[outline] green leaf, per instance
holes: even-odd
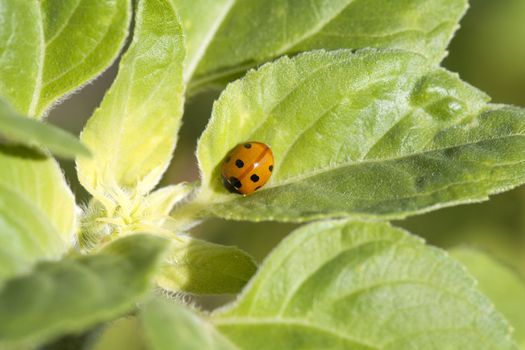
[[[179,183],[176,185],[171,185],[159,188],[146,196],[141,204],[141,215],[146,219],[153,220],[157,219],[155,225],[160,227],[168,217],[175,204],[183,200],[190,193],[193,188],[186,183]]]
[[[465,248],[456,248],[451,251],[452,256],[458,260],[467,267],[470,273],[475,277],[479,284],[481,291],[487,295],[495,305],[497,310],[504,315],[514,328],[514,337],[524,349],[525,347],[525,282],[522,278],[505,266],[481,252]]]
[[[170,161],[182,115],[183,96],[182,68],[184,53],[182,31],[176,14],[168,0],[144,0],[138,2],[134,35],[131,45],[121,61],[117,78],[106,95],[100,107],[89,120],[81,136],[82,140],[95,155],[89,159],[79,159],[77,163],[80,182],[89,192],[102,201],[108,197],[118,202],[120,197],[136,194],[143,195],[147,193],[157,184]]]
[[[36,208],[29,202],[25,200],[17,193],[9,189],[0,184],[0,287],[5,280],[18,274],[27,272],[37,261],[45,259],[57,259],[67,248],[66,244],[62,241],[60,236],[41,211]]]
[[[236,293],[241,290],[257,270],[257,266],[253,259],[244,251],[235,247],[215,244],[186,236],[179,236],[172,244],[159,274],[156,278],[156,283],[161,287],[170,291],[197,294],[213,294]]]
[[[60,235],[64,243],[69,246],[73,241],[73,234],[77,227],[77,209],[73,195],[58,164],[54,159],[30,149],[17,146],[0,145],[0,185],[15,192],[23,199],[44,214]],[[17,214],[23,217],[24,212]]]
[[[148,349],[153,350],[169,350],[173,349],[196,350],[233,350],[237,348],[229,343],[223,336],[214,329],[212,325],[202,319],[185,307],[165,300],[154,300],[145,305],[140,314],[140,322],[143,328],[148,345]]]
[[[108,323],[94,343],[88,348],[91,350],[114,350],[118,349],[135,350],[144,350],[148,349],[147,346],[142,329],[136,317],[125,317]]]
[[[65,1],[59,0],[25,1],[7,0],[2,2],[2,9],[0,13],[0,94],[13,104],[16,110],[24,115],[41,117],[52,104],[98,75],[113,62],[125,41],[130,15],[130,5],[128,0],[108,0],[104,1],[76,0]]]
[[[192,205],[208,211],[204,215],[215,215],[231,219],[301,221],[324,217],[401,218],[447,206],[486,200],[488,195],[501,192],[525,182],[525,109],[488,105],[486,95],[462,81],[454,74],[433,66],[420,56],[408,52],[365,50],[355,53],[341,50],[333,52],[319,51],[300,55],[292,59],[286,57],[247,74],[245,78],[229,85],[215,104],[212,117],[199,142],[197,152],[202,175],[202,190]],[[272,148],[275,159],[273,175],[263,189],[247,197],[229,194],[221,183],[220,167],[227,152],[237,144],[249,140],[264,142]]]
[[[40,263],[31,274],[8,281],[0,292],[0,346],[34,346],[64,334],[78,332],[119,315],[132,308],[135,302],[148,290],[151,278],[167,244],[166,240],[150,235],[134,235],[116,241],[102,250],[96,255],[65,259],[54,263]]]
[[[0,99],[0,135],[11,141],[24,144],[29,146],[35,144],[38,146],[46,148],[55,154],[67,158],[73,158],[76,156],[90,156],[89,150],[72,135],[59,128],[30,119],[23,116],[14,111],[7,103]]]
[[[417,0],[400,1],[368,0],[355,1],[349,0],[318,0],[308,1],[286,0],[260,0],[246,1],[224,0],[172,0],[180,12],[188,41],[188,55],[185,68],[185,77],[188,82],[193,77],[192,88],[199,88],[231,77],[259,64],[282,55],[317,49],[333,49],[346,48],[357,49],[370,47],[407,49],[421,54],[437,64],[446,54],[446,48],[467,6],[467,0],[437,0],[433,1]]]
[[[190,192],[192,188],[185,183],[178,184],[161,188],[145,196],[126,198],[110,211],[103,202],[92,198],[82,213],[80,228],[77,238],[80,249],[85,252],[97,247],[101,243],[116,237],[120,237],[136,233],[147,232],[151,234],[173,238],[175,236],[173,232],[180,232],[176,227],[174,221],[169,215],[172,208],[176,203],[184,199]]]
[[[214,315],[212,319],[220,331],[241,349],[464,349],[518,349],[511,339],[508,324],[494,309],[490,302],[476,287],[475,281],[466,273],[465,269],[441,250],[425,246],[421,240],[387,224],[366,222],[333,221],[316,223],[300,228],[283,241],[266,260],[248,287],[236,302]]]

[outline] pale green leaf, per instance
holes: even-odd
[[[57,259],[67,249],[67,245],[62,241],[60,236],[55,230],[43,214],[28,201],[23,198],[17,193],[0,184],[0,286],[7,279],[18,274],[26,272],[39,260],[50,259]]]
[[[185,183],[178,184],[161,188],[145,196],[140,196],[129,198],[123,197],[121,202],[111,210],[100,201],[93,197],[82,213],[78,241],[79,247],[84,251],[88,251],[97,246],[102,242],[116,236],[123,236],[143,232],[169,237],[174,237],[173,232],[178,232],[173,220],[169,214],[174,205],[185,198],[192,188]]]
[[[488,300],[476,287],[474,279],[467,274],[465,269],[441,250],[426,246],[417,238],[383,223],[334,221],[316,223],[300,228],[283,241],[271,254],[261,267],[258,273],[237,301],[214,315],[212,319],[220,331],[241,349],[427,349],[448,349],[477,350],[518,349],[510,336],[509,326]]]
[[[73,235],[77,225],[77,209],[73,195],[58,164],[54,159],[30,149],[17,146],[0,145],[0,185],[10,189],[42,213],[48,219],[60,236],[65,244],[70,245],[73,241]],[[18,214],[23,217],[23,213]]]
[[[178,183],[180,184],[162,187],[152,192],[145,197],[144,201],[141,205],[141,213],[146,218],[159,218],[163,219],[168,218],[171,211],[175,204],[181,201],[189,194],[192,189],[193,188],[186,183]],[[158,226],[162,226],[163,222],[158,222]]]
[[[27,145],[36,145],[47,149],[57,155],[67,158],[72,158],[76,156],[89,156],[89,150],[72,135],[57,127],[30,119],[20,115],[0,98],[0,136],[10,141],[20,143]]]
[[[456,75],[431,65],[422,57],[408,52],[365,50],[355,53],[345,50],[333,52],[319,51],[300,55],[292,59],[286,57],[247,74],[245,78],[229,85],[215,104],[212,117],[199,142],[197,152],[202,175],[202,189],[192,206],[194,211],[205,210],[206,214],[235,219],[299,221],[323,217],[351,216],[371,218],[399,218],[447,206],[486,200],[489,195],[503,191],[525,182],[525,109],[488,105],[486,95],[460,80]],[[272,148],[275,159],[273,174],[268,183],[256,193],[246,197],[228,193],[221,183],[220,167],[228,151],[236,145],[251,140],[264,142]]]
[[[188,82],[205,52],[207,47],[213,39],[219,26],[235,2],[235,0],[170,0],[175,6],[180,15],[185,34],[187,50],[184,67],[184,80]]]
[[[525,282],[522,277],[502,264],[491,258],[487,255],[471,249],[463,248],[456,248],[451,251],[452,256],[458,260],[467,267],[470,273],[475,277],[479,284],[481,291],[487,295],[495,305],[496,309],[502,313],[510,323],[514,329],[514,337],[524,349],[525,347]]]
[[[130,4],[128,0],[106,0],[102,1],[82,0],[53,0],[31,1],[3,0],[0,4],[0,95],[4,96],[14,106],[17,111],[25,115],[41,117],[52,104],[98,75],[113,62],[125,41],[130,15]]]
[[[184,53],[182,31],[176,13],[168,0],[143,0],[138,2],[133,40],[128,50],[122,59],[117,77],[104,99],[100,107],[89,120],[81,136],[82,141],[89,147],[94,156],[89,159],[80,159],[77,163],[80,182],[89,192],[102,201],[107,197],[118,202],[119,198],[130,194],[145,195],[157,184],[170,161],[182,115],[183,96],[182,68]]]
[[[90,350],[118,350],[122,349],[129,350],[148,350],[142,329],[136,317],[126,317],[113,321],[106,326],[95,341],[91,345]]]
[[[235,247],[216,244],[182,235],[173,241],[160,272],[156,278],[156,283],[161,287],[170,291],[197,294],[213,294],[236,293],[242,289],[256,271],[257,267],[253,259],[244,251]]]
[[[238,349],[233,346],[208,322],[184,306],[162,299],[155,299],[141,306],[141,310],[136,317],[128,317],[120,319],[106,326],[99,337],[93,345],[92,350],[113,350],[117,349],[136,350],[161,350],[165,349],[174,350],[229,350]]]
[[[65,259],[54,263],[40,263],[29,275],[9,280],[0,292],[0,346],[29,345],[36,345],[64,334],[78,332],[119,315],[132,308],[134,304],[149,288],[150,281],[167,243],[164,239],[148,235],[134,235],[116,241],[103,249],[96,255]]]
[[[145,305],[140,314],[140,323],[144,331],[144,337],[147,341],[149,350],[170,350],[174,349],[195,350],[235,350],[237,348],[229,343],[222,335],[215,330],[213,326],[185,307],[174,303],[158,299],[160,300],[154,300]]]
[[[467,0],[437,0],[433,1],[419,0],[390,1],[378,0],[255,0],[251,1],[229,0],[173,0],[180,12],[188,41],[188,56],[186,62],[185,77],[188,82],[193,75],[192,88],[198,88],[220,80],[228,79],[254,66],[282,55],[317,49],[364,48],[370,47],[407,49],[422,54],[437,64],[445,55],[449,41],[467,7]]]

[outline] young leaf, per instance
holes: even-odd
[[[146,218],[160,218],[162,219],[155,224],[158,226],[162,226],[164,222],[164,219],[169,218],[169,215],[175,204],[184,199],[191,191],[193,188],[186,183],[178,183],[180,184],[162,187],[152,192],[145,197],[141,206],[141,214]]]
[[[113,62],[125,41],[130,15],[130,5],[128,0],[109,0],[105,1],[75,0],[64,1],[60,0],[25,1],[7,0],[2,2],[2,9],[0,13],[0,95],[4,96],[23,115],[41,117],[51,105],[67,94],[98,75]]]
[[[463,248],[456,248],[451,251],[452,256],[458,260],[467,267],[470,273],[475,277],[479,284],[479,288],[488,296],[495,305],[497,310],[504,315],[514,328],[514,338],[519,342],[522,347],[525,347],[525,281],[519,276],[508,268],[483,253],[474,250]]]
[[[190,191],[191,187],[184,183],[163,187],[145,196],[138,196],[129,198],[123,197],[118,206],[113,206],[113,211],[109,210],[106,205],[93,197],[82,212],[81,225],[77,238],[79,247],[82,251],[87,252],[113,236],[124,236],[137,233],[146,232],[162,236],[173,237],[173,232],[181,232],[173,225],[174,221],[169,215],[172,208],[177,202],[182,200]]]
[[[199,350],[205,349],[210,350],[233,350],[238,349],[230,343],[208,323],[193,313],[185,307],[165,300],[153,300],[144,306],[140,314],[140,321],[150,350],[168,350],[172,349]]]
[[[72,244],[72,239],[77,223],[75,199],[69,187],[59,166],[55,160],[33,150],[21,147],[4,145],[0,145],[0,185],[13,191],[39,211],[46,217],[60,235],[63,242],[68,245]],[[24,213],[19,213],[22,217],[24,217]]]
[[[14,142],[21,143],[29,146],[35,144],[38,146],[46,148],[55,154],[67,158],[72,158],[76,156],[89,156],[89,150],[72,135],[59,128],[30,119],[23,116],[14,111],[7,103],[0,99],[0,136]]]
[[[57,259],[67,248],[67,246],[55,229],[41,212],[17,193],[9,189],[3,185],[0,185],[0,287],[5,280],[18,274],[27,272],[35,262],[45,259]]]
[[[420,56],[408,52],[365,50],[354,53],[341,49],[335,52],[319,51],[300,55],[292,59],[286,57],[252,72],[226,89],[214,107],[212,117],[199,142],[197,152],[202,174],[202,190],[194,205],[205,207],[208,214],[234,219],[300,221],[323,217],[351,216],[371,218],[399,218],[451,205],[486,200],[488,195],[503,191],[525,182],[525,109],[487,105],[487,96],[443,69],[434,67]],[[247,197],[229,194],[221,183],[220,166],[229,150],[237,144],[251,140],[264,142],[272,148],[275,159],[273,174],[268,183],[257,192]]]
[[[91,194],[100,199],[118,197],[121,192],[143,195],[149,192],[158,182],[169,163],[174,146],[182,112],[183,98],[182,66],[184,55],[182,31],[176,13],[168,0],[143,0],[138,2],[133,42],[121,61],[117,78],[106,95],[100,107],[89,120],[81,136],[82,141],[90,148],[94,156],[89,159],[79,159],[77,163],[80,182]]]
[[[187,82],[194,74],[193,87],[198,88],[218,80],[225,79],[278,56],[316,49],[363,48],[369,47],[406,49],[422,54],[437,64],[445,55],[445,50],[467,7],[467,0],[438,0],[429,2],[424,0],[397,1],[371,0],[366,1],[336,0],[327,1],[263,0],[246,1],[224,0],[172,0],[180,11],[187,37],[188,53],[185,69],[185,78]]]
[[[174,241],[162,266],[162,270],[156,278],[156,283],[161,287],[168,290],[177,292],[181,291],[194,294],[213,294],[236,293],[240,291],[258,269],[253,259],[244,251],[235,247],[219,245],[185,236],[179,236],[179,241]]]
[[[0,292],[0,346],[34,346],[63,334],[82,331],[102,321],[110,319],[123,313],[131,308],[138,298],[146,292],[151,278],[168,241],[151,235],[133,235],[116,241],[95,255],[68,259],[53,263],[40,263],[31,274],[8,281]]]
[[[303,348],[358,349],[518,349],[510,337],[508,324],[494,309],[489,300],[479,292],[473,279],[466,273],[464,268],[440,250],[426,246],[417,238],[383,223],[334,221],[316,223],[300,228],[283,241],[266,260],[248,287],[235,303],[214,315],[212,319],[220,331],[241,349],[299,349]]]

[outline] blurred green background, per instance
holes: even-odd
[[[470,9],[461,22],[461,26],[449,49],[449,55],[442,64],[453,71],[458,72],[463,79],[491,95],[494,103],[504,103],[525,106],[525,0],[472,0]],[[493,197],[488,202],[445,209],[395,223],[425,238],[429,243],[445,248],[461,245],[473,246],[490,253],[525,276],[525,186]],[[290,224],[231,222],[216,219],[207,221],[192,231],[196,236],[220,243],[240,246],[261,261],[274,246],[297,225]],[[162,184],[197,180],[198,174],[194,152],[197,139],[205,126],[218,92],[208,92],[188,100],[178,144],[172,164],[164,178]],[[49,121],[78,134],[88,117],[92,114],[115,75],[115,65],[95,81],[54,109],[49,116]],[[80,202],[85,202],[88,197],[78,184],[73,162],[63,162],[66,175]]]

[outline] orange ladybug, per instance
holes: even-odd
[[[254,141],[251,141],[235,146],[228,154],[223,162],[221,172],[223,184],[230,192],[245,195],[253,193],[265,184],[269,179],[273,171],[274,159],[273,154],[269,146],[263,143]]]

